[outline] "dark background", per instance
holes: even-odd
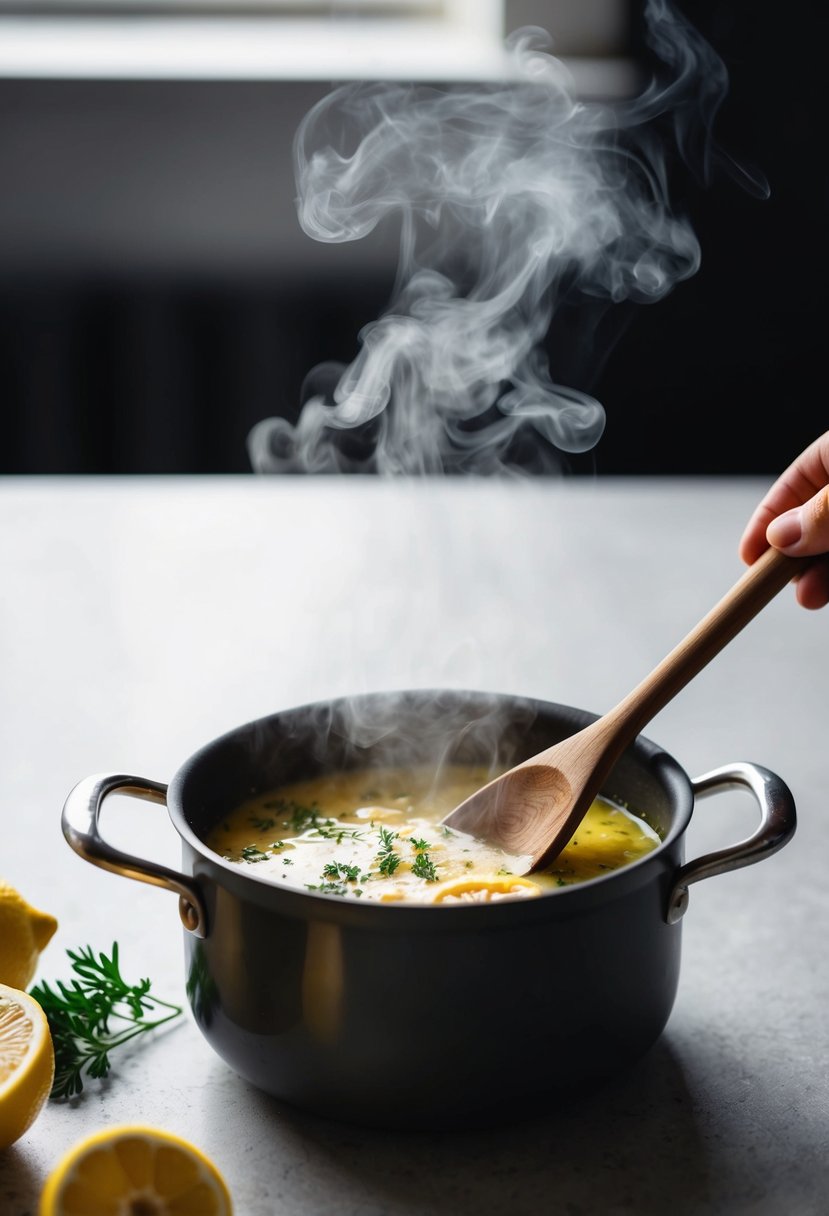
[[[0,80],[0,385],[3,403],[0,473],[249,473],[246,436],[257,420],[276,414],[295,419],[307,371],[321,361],[354,359],[359,328],[383,312],[392,282],[394,233],[386,231],[356,247],[318,246],[302,234],[294,213],[289,147],[298,121],[331,83],[78,81]],[[823,65],[827,28],[824,6],[734,1],[680,6],[727,64],[731,89],[714,128],[719,144],[766,175],[772,194],[760,201],[722,174],[705,186],[679,170],[672,195],[690,217],[702,247],[702,269],[658,305],[614,307],[602,323],[604,356],[584,370],[578,386],[595,393],[607,408],[607,430],[594,452],[571,463],[574,474],[775,474],[828,424],[824,383],[827,188]],[[580,318],[565,309],[554,321],[549,341],[560,346]],[[630,50],[646,64],[634,4]]]

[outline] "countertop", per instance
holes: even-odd
[[[172,894],[88,866],[69,849],[59,828],[62,803],[78,779],[115,770],[164,782],[202,744],[236,725],[292,705],[358,691],[441,686],[527,694],[604,713],[648,673],[740,577],[737,540],[766,479],[400,480],[241,476],[175,478],[6,478],[0,481],[1,876],[59,919],[59,929],[41,956],[37,979],[68,979],[65,951],[86,943],[105,951],[117,939],[128,979],[150,976],[159,995],[185,1003],[181,928]],[[684,921],[680,987],[667,1029],[638,1066],[542,1118],[486,1131],[431,1134],[375,1131],[324,1121],[265,1096],[230,1071],[203,1039],[189,1012],[171,1029],[113,1058],[112,1076],[69,1103],[49,1102],[29,1132],[0,1158],[0,1213],[32,1215],[44,1179],[66,1149],[100,1126],[137,1121],[177,1130],[212,1156],[228,1181],[238,1216],[394,1216],[470,1214],[808,1216],[825,1212],[829,1181],[829,977],[827,962],[829,612],[804,612],[786,587],[646,729],[693,777],[730,761],[753,760],[778,773],[793,790],[799,829],[787,847],[760,863],[695,885]],[[731,843],[752,829],[753,802],[736,791],[698,805],[686,838],[688,857]],[[173,867],[180,857],[177,837],[163,808],[121,799],[130,813],[112,812],[111,837]]]

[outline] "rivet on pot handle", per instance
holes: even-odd
[[[707,854],[682,866],[678,871],[669,897],[666,918],[670,925],[679,921],[687,908],[689,899],[688,888],[691,883],[757,862],[779,850],[791,839],[796,827],[796,811],[793,797],[787,785],[773,772],[753,763],[741,762],[715,769],[692,781],[695,798],[701,799],[723,790],[741,788],[748,790],[757,801],[761,814],[760,824],[751,836],[728,848]]]
[[[133,879],[172,890],[179,895],[179,913],[183,924],[195,937],[203,938],[206,933],[206,913],[201,894],[193,881],[176,872],[156,863],[134,857],[117,849],[106,842],[99,833],[99,820],[103,802],[111,794],[116,793],[166,805],[167,785],[123,774],[98,774],[84,779],[75,786],[66,799],[62,815],[62,829],[67,842],[82,858],[102,868]]]

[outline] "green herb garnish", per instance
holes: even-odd
[[[393,841],[398,838],[398,834],[382,826],[378,830],[381,843],[377,856],[379,872],[387,877],[392,876],[400,864],[400,857],[393,851]]]
[[[316,821],[311,834],[323,838],[333,840],[339,845],[346,838],[357,840],[362,839],[363,833],[362,829],[346,827],[333,819],[328,819],[324,821]]]
[[[356,882],[360,876],[360,866],[335,861],[324,865],[322,873],[324,878],[336,880],[343,879],[347,882]]]
[[[258,862],[268,859],[268,854],[260,850],[258,846],[254,844],[250,844],[241,849],[241,859],[248,862]]]
[[[332,881],[324,881],[319,884],[306,884],[306,888],[311,891],[318,891],[322,893],[332,894],[345,897],[349,892],[348,887],[343,883]]]
[[[268,817],[250,816],[248,822],[258,830],[263,832],[268,830],[276,825],[276,819],[272,817]]]
[[[264,808],[274,811],[280,824],[298,834],[310,827],[316,826],[320,813],[317,805],[308,806],[298,803],[293,800],[281,798],[274,798],[262,803]]]
[[[412,837],[408,839],[415,849],[419,852],[428,850],[430,846],[428,840]]]
[[[423,879],[428,882],[434,882],[438,880],[435,864],[429,858],[428,853],[422,852],[418,852],[416,857],[412,865],[412,872],[415,876]]]
[[[70,1098],[83,1092],[83,1075],[96,1079],[107,1077],[111,1068],[109,1052],[179,1016],[183,1008],[150,995],[151,980],[144,979],[131,986],[121,977],[117,942],[113,944],[110,958],[103,953],[97,957],[90,947],[67,951],[76,978],[67,983],[58,980],[54,988],[44,981],[31,988],[31,994],[43,1009],[48,1021],[55,1052],[55,1075],[50,1097],[55,1100]],[[166,1011],[159,1017],[153,1016],[162,1009]],[[118,1028],[113,1028],[110,1022],[118,1022]]]

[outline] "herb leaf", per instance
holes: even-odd
[[[428,882],[434,882],[438,880],[438,877],[435,865],[431,860],[427,852],[418,852],[412,866],[412,872],[415,876],[423,879]]]
[[[393,851],[393,843],[399,834],[382,826],[378,830],[381,843],[377,856],[379,872],[387,877],[392,876],[400,864],[400,857]]]
[[[36,985],[29,992],[43,1009],[48,1021],[55,1052],[55,1077],[50,1097],[55,1100],[70,1098],[83,1092],[83,1074],[96,1079],[106,1077],[110,1071],[109,1052],[134,1038],[158,1027],[180,1015],[183,1008],[151,995],[149,978],[130,985],[121,976],[117,943],[113,943],[110,957],[101,952],[97,957],[89,946],[75,951],[67,950],[76,978],[67,983],[58,980],[54,988],[44,981]],[[109,1025],[114,1020],[120,1025],[114,1028]]]
[[[357,865],[350,865],[346,863],[333,861],[324,865],[322,873],[324,878],[337,880],[341,878],[347,882],[356,882],[360,875],[360,867]]]

